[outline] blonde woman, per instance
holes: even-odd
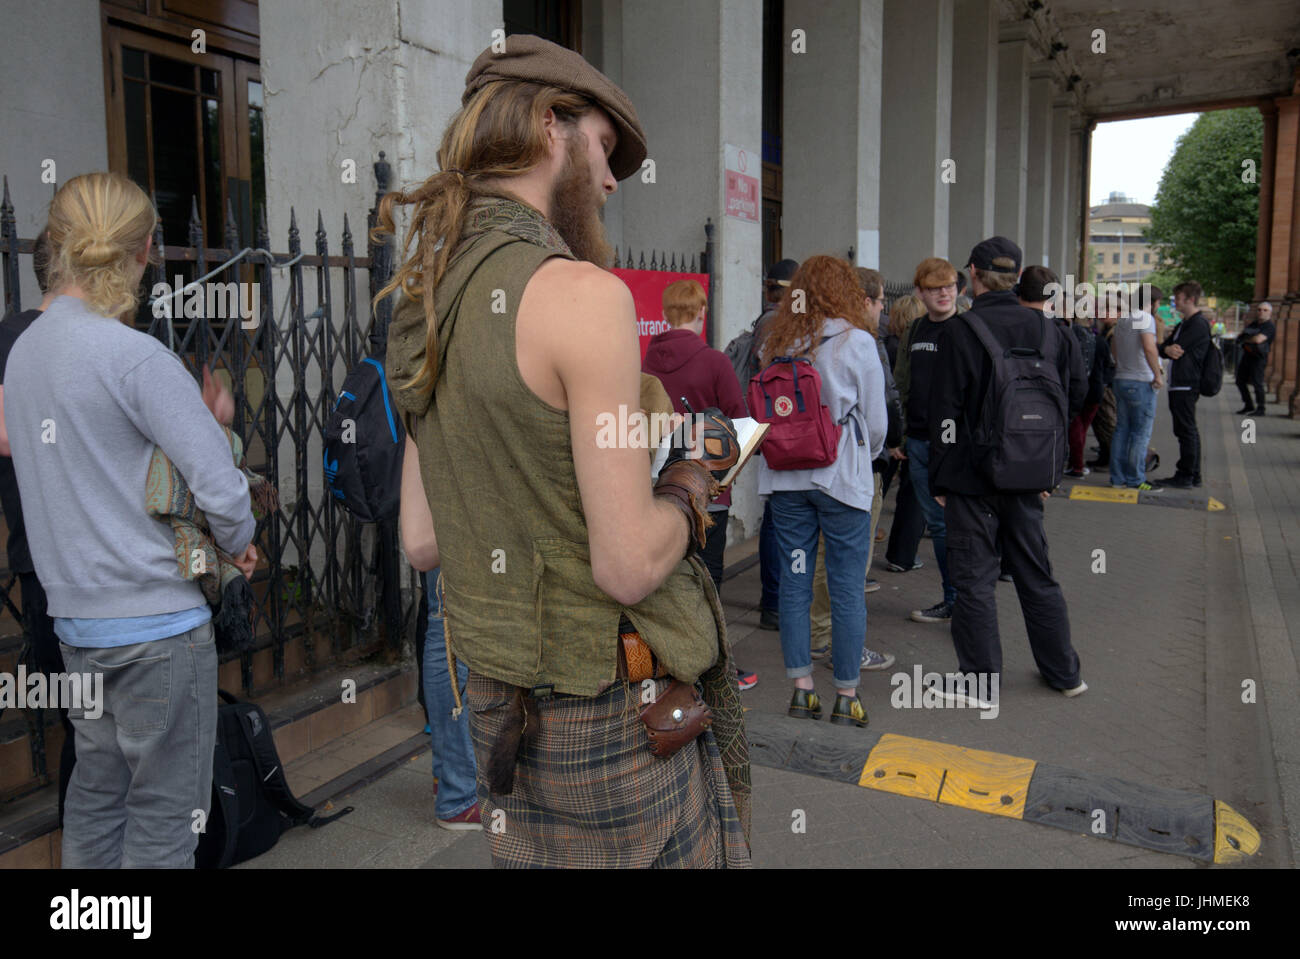
[[[158,215],[142,190],[120,174],[93,173],[71,179],[51,202],[48,228],[52,249],[49,308],[15,343],[7,368],[3,413],[22,499],[31,552],[69,673],[93,678],[82,708],[72,708],[77,760],[67,794],[61,859],[65,868],[193,867],[198,834],[192,830],[196,810],[209,810],[216,723],[217,661],[209,608],[197,583],[179,574],[173,530],[144,511],[146,476],[155,446],[160,448],[185,477],[217,543],[248,576],[256,562],[247,478],[234,467],[227,438],[180,360],[157,340],[123,323],[135,310]]]

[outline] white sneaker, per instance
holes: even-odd
[[[1068,689],[1061,690],[1064,696],[1072,698],[1079,696],[1088,690],[1087,684],[1081,680],[1078,686]]]

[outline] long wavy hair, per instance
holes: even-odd
[[[889,334],[899,338],[915,320],[928,312],[918,295],[909,293],[898,298],[891,307],[889,318]]]
[[[48,220],[49,254],[47,289],[56,292],[70,286],[80,287],[89,308],[100,315],[129,321],[139,302],[138,256],[143,252],[159,220],[155,208],[145,192],[127,177],[116,173],[98,172],[75,176],[60,187],[51,201]],[[152,250],[148,262],[158,262],[157,250]]]
[[[853,327],[869,332],[863,293],[853,268],[846,260],[827,255],[814,255],[805,260],[795,273],[783,296],[762,347],[761,360],[764,366],[778,356],[809,355],[815,352],[825,320],[829,318],[843,318]]]
[[[506,180],[531,172],[546,157],[547,141],[543,120],[548,109],[564,124],[574,124],[594,106],[589,100],[570,91],[531,82],[495,81],[484,86],[454,115],[444,133],[437,156],[440,170],[411,191],[393,191],[382,197],[372,237],[377,243],[396,232],[395,207],[412,205],[411,220],[402,249],[403,262],[392,279],[375,297],[375,304],[398,288],[411,298],[423,300],[427,323],[425,362],[410,383],[401,385],[429,392],[437,378],[437,330],[433,295],[462,236],[467,208],[479,196],[510,196],[487,181]]]

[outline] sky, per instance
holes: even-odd
[[[1175,148],[1177,138],[1192,125],[1198,114],[1189,113],[1098,124],[1093,132],[1089,192],[1090,206],[1103,204],[1113,190],[1123,192],[1135,202],[1149,205],[1153,203],[1162,173]]]

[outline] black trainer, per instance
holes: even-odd
[[[766,608],[762,608],[760,612],[760,628],[770,630],[779,630],[779,615],[777,611]]]
[[[922,610],[915,610],[911,612],[910,617],[913,621],[924,623],[939,623],[950,622],[952,617],[952,604],[941,602],[929,608]]]

